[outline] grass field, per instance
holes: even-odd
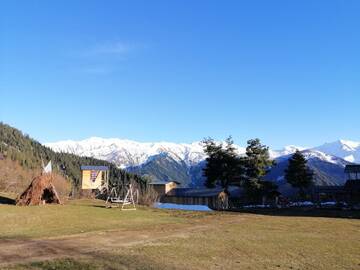
[[[70,202],[62,206],[18,207],[10,205],[0,205],[0,269],[7,269],[302,269],[360,269],[360,219],[278,216],[234,213],[209,213],[170,211],[142,208],[136,211],[121,211],[117,209],[106,209],[101,202],[83,200]]]

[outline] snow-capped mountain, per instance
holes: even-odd
[[[97,137],[93,137],[88,139],[77,141],[70,140],[44,144],[57,152],[62,152],[71,153],[82,156],[87,156],[109,161],[114,163],[119,167],[124,168],[140,166],[152,161],[153,158],[158,158],[160,154],[165,154],[178,162],[183,162],[188,166],[193,166],[204,160],[206,156],[203,150],[202,142],[194,142],[189,144],[183,143],[159,142],[151,143],[147,143],[115,138],[107,139]],[[271,158],[276,159],[293,154],[297,150],[303,151],[308,158],[315,157],[327,162],[341,164],[340,158],[350,162],[360,162],[360,143],[350,141],[340,140],[332,143],[327,143],[318,147],[312,148],[290,145],[281,150],[270,150],[270,154]],[[245,154],[245,148],[240,146],[236,145],[237,150],[239,154]]]
[[[303,149],[301,150],[297,148],[292,152],[293,151],[284,152],[282,152],[286,154],[282,155],[279,155],[274,159],[278,161],[282,160],[286,160],[290,158],[296,151],[296,149],[297,149],[302,152],[306,160],[318,159],[324,162],[335,164],[344,167],[348,164],[351,163],[339,157],[328,154],[325,153],[314,149]]]
[[[294,154],[297,150],[302,151],[307,149],[309,148],[299,146],[289,145],[290,146],[286,146],[281,150],[272,150],[270,149],[269,151],[271,158],[275,159],[280,157],[289,155]]]
[[[188,144],[184,143],[181,144],[168,142],[145,143],[128,140],[116,139],[106,139],[95,137],[80,141],[63,141],[55,143],[50,143],[44,144],[58,152],[64,152],[71,153],[82,156],[87,156],[109,161],[126,170],[144,175],[148,175],[157,180],[168,181],[166,180],[175,179],[185,185],[198,185],[203,183],[202,170],[206,156],[203,150],[203,146],[201,142],[196,142]],[[309,166],[316,172],[317,178],[317,183],[331,185],[338,184],[342,184],[344,180],[344,168],[349,162],[360,161],[360,143],[345,141],[338,141],[309,149],[304,147],[294,146],[287,146],[281,150],[270,150],[270,156],[277,161],[277,165],[269,175],[272,180],[277,181],[281,180],[288,160],[296,150],[301,150],[309,162]],[[242,155],[245,153],[245,148],[240,146],[236,146],[238,153]]]
[[[139,166],[151,161],[152,158],[165,153],[170,156],[173,160],[180,162],[184,162],[188,167],[198,163],[206,158],[201,141],[188,144],[184,143],[180,144],[168,142],[149,143],[145,143],[128,140],[116,139],[106,139],[95,137],[94,137],[80,141],[72,141],[70,140],[44,144],[57,152],[62,152],[71,153],[82,156],[87,156],[109,161],[114,163],[119,167],[123,168]],[[243,154],[245,149],[237,146],[239,154]]]
[[[340,140],[330,143],[326,143],[318,147],[314,148],[314,149],[330,155],[336,156],[344,159],[347,161],[355,163],[360,163],[360,142],[356,142],[347,140]]]

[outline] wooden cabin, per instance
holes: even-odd
[[[360,181],[360,165],[347,165],[345,169],[346,179],[347,181],[352,180]]]
[[[81,186],[83,190],[91,190],[100,189],[105,186],[108,186],[109,182],[109,167],[105,166],[81,166],[82,182]]]
[[[345,168],[346,181],[344,186],[316,186],[314,189],[314,200],[318,202],[326,201],[330,201],[345,202],[351,205],[355,205],[360,203],[360,165],[347,165]]]
[[[243,196],[243,189],[235,186],[230,186],[228,189],[228,194],[225,193],[221,187],[211,188],[177,188],[173,189],[164,196],[159,200],[164,203],[169,203],[189,205],[205,205],[212,209],[227,209],[229,205],[229,200],[233,199],[237,199]]]
[[[167,182],[151,182],[150,184],[157,193],[158,193],[159,197],[161,197],[167,194],[172,190],[178,187],[179,184],[180,186],[180,183],[175,181],[171,181]]]
[[[347,165],[345,169],[345,173],[347,176],[347,181],[344,186],[344,190],[347,196],[348,202],[353,205],[358,204],[360,204],[360,165]]]

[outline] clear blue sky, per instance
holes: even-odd
[[[0,120],[16,127],[42,142],[70,139],[81,139],[94,136],[127,138],[142,141],[161,141],[190,142],[211,136],[219,140],[231,134],[237,143],[242,144],[249,138],[258,137],[275,149],[290,144],[311,146],[341,138],[360,140],[360,1],[155,1],[75,1],[10,1],[2,0],[0,6]]]

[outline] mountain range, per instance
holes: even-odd
[[[206,155],[203,151],[202,142],[196,142],[189,144],[182,144],[166,142],[150,143],[144,143],[128,140],[116,139],[108,139],[94,137],[80,141],[72,141],[70,140],[44,144],[57,152],[63,152],[105,160],[113,163],[117,166],[130,172],[146,175],[157,181],[161,181],[176,180],[184,186],[201,186],[204,181],[202,174],[202,168],[204,167]],[[316,184],[323,185],[341,185],[345,182],[344,168],[347,164],[360,162],[360,142],[356,142],[343,140],[339,140],[331,143],[326,143],[318,147],[310,148],[295,146],[287,146],[281,150],[270,150],[270,156],[275,160],[277,165],[273,167],[268,176],[269,180],[275,181],[282,185],[287,184],[284,180],[284,170],[287,166],[288,160],[294,152],[298,149],[302,151],[308,161],[309,167],[313,170],[315,175],[314,179]],[[245,148],[240,146],[236,145],[237,152],[241,155],[245,153]]]

